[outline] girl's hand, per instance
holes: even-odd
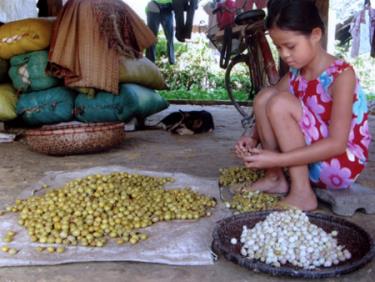
[[[268,168],[281,167],[280,156],[281,158],[281,153],[273,151],[260,149],[258,148],[254,148],[250,149],[248,154],[246,154],[243,158],[246,167],[251,168],[261,169]]]
[[[235,152],[237,156],[238,157],[242,159],[243,159],[244,155],[248,154],[249,150],[250,150],[256,147],[258,142],[257,141],[255,138],[247,136],[242,136],[237,142],[235,146]]]

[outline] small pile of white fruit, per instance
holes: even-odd
[[[351,258],[351,253],[343,246],[337,244],[337,238],[338,232],[334,230],[329,234],[322,229],[315,225],[310,223],[307,215],[299,210],[289,210],[287,211],[270,213],[265,220],[256,224],[253,229],[249,229],[244,225],[240,240],[242,244],[241,254],[251,259],[256,259],[276,267],[289,263],[294,266],[301,267],[305,269],[314,269],[318,267],[330,267]],[[231,243],[236,244],[238,239],[232,238]]]

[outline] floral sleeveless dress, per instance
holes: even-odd
[[[368,150],[371,138],[368,125],[368,113],[366,97],[360,85],[357,79],[353,102],[351,127],[346,152],[343,154],[320,162],[309,164],[309,173],[310,181],[316,186],[321,188],[338,189],[348,188],[352,185],[364,168],[368,158]],[[353,67],[341,60],[336,60],[333,64],[326,69],[317,79],[309,81],[305,80],[298,69],[291,68],[289,74],[289,84],[291,93],[295,95],[300,101],[303,109],[303,117],[300,122],[300,126],[305,138],[306,144],[311,144],[328,136],[329,134],[328,130],[333,100],[328,90],[338,76],[344,71]]]

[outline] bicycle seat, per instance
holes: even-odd
[[[254,9],[256,10],[250,10],[242,13],[236,16],[235,21],[236,24],[239,25],[251,24],[261,20],[265,18],[265,13],[263,10],[259,9]]]

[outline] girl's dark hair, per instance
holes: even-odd
[[[267,6],[268,10],[268,14],[266,20],[266,28],[269,29],[276,26],[277,27],[284,30],[296,31],[306,35],[310,35],[313,29],[319,27],[324,33],[325,29],[324,24],[319,14],[319,12],[313,0],[269,0]]]

